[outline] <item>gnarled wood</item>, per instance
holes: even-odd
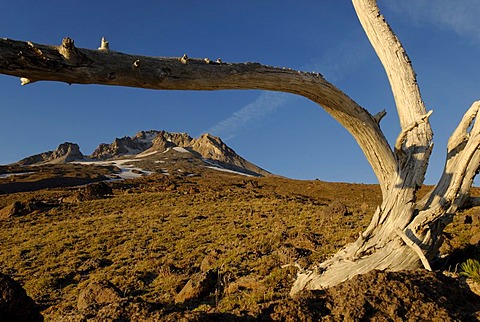
[[[315,266],[311,271],[299,272],[298,277],[291,291],[292,295],[304,289],[319,289],[335,285],[355,275],[364,273],[373,269],[394,270],[416,269],[422,266],[429,267],[429,262],[436,254],[441,241],[441,234],[450,217],[448,214],[455,210],[450,204],[462,204],[472,182],[468,180],[472,171],[463,171],[461,166],[478,168],[478,161],[470,154],[470,160],[464,159],[454,166],[461,174],[456,177],[465,178],[468,182],[453,180],[446,184],[447,178],[442,179],[431,197],[439,196],[443,199],[430,202],[423,200],[417,203],[416,192],[422,186],[432,147],[432,134],[428,120],[431,111],[427,113],[418,88],[414,71],[410,61],[402,45],[380,13],[375,0],[352,0],[359,19],[371,43],[385,68],[394,96],[402,130],[397,139],[394,148],[397,165],[394,175],[395,181],[392,189],[384,196],[382,204],[376,211],[368,228],[355,242],[345,247],[330,259]],[[452,200],[445,204],[445,197],[452,193]],[[459,132],[469,127],[461,123]],[[457,183],[457,188],[453,187],[453,182]],[[466,118],[471,121],[471,117],[467,114]],[[460,186],[467,189],[461,191]]]

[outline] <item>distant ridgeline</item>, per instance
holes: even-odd
[[[219,138],[206,133],[197,138],[193,138],[186,133],[172,133],[164,131],[149,130],[140,132],[131,137],[116,138],[111,144],[101,143],[90,156],[86,156],[82,154],[77,144],[68,142],[63,143],[54,151],[50,151],[30,156],[13,164],[22,166],[54,164],[77,163],[87,163],[91,164],[97,161],[117,161],[128,157],[133,158],[137,161],[160,161],[155,159],[166,153],[183,154],[188,153],[190,158],[202,160],[205,166],[221,168],[255,176],[268,176],[272,174],[257,166],[238,155],[234,150],[229,147]]]

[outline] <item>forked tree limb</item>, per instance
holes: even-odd
[[[291,291],[292,295],[304,289],[319,289],[335,285],[353,276],[377,269],[395,271],[423,267],[430,268],[429,262],[435,254],[441,241],[441,234],[450,215],[450,211],[465,198],[465,191],[478,168],[480,153],[476,144],[476,137],[472,136],[476,131],[475,123],[456,157],[452,159],[448,168],[452,178],[445,177],[441,184],[429,197],[432,202],[417,202],[416,191],[423,185],[424,177],[432,147],[432,133],[428,119],[431,113],[427,113],[419,91],[414,70],[404,48],[382,16],[375,0],[352,0],[359,19],[387,74],[395,100],[401,127],[401,131],[395,144],[398,166],[395,172],[393,189],[387,194],[373,216],[371,223],[355,242],[344,247],[331,258],[306,271],[300,273]]]

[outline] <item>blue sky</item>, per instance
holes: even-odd
[[[95,49],[99,46],[101,37],[106,36],[112,50],[151,56],[180,56],[220,58],[225,62],[255,61],[265,64],[319,72],[371,112],[375,113],[386,108],[388,113],[381,124],[389,141],[393,143],[399,131],[398,122],[390,89],[384,72],[366,38],[349,1],[328,0],[280,1],[90,1],[46,1],[20,0],[3,3],[0,18],[1,37],[47,44],[59,44],[64,36],[72,37],[78,47]],[[196,136],[208,131],[221,137],[242,156],[271,172],[297,179],[375,183],[376,179],[358,146],[348,133],[317,105],[303,98],[287,94],[257,91],[227,91],[207,92],[161,91],[91,85],[68,85],[60,83],[41,82],[22,87],[18,78],[0,75],[0,164],[11,163],[29,155],[55,149],[61,142],[68,141],[78,143],[83,154],[90,154],[100,142],[112,142],[115,137],[130,136],[141,130],[152,129],[183,132]],[[435,146],[427,177],[427,183],[435,183],[440,176],[444,161],[446,140],[473,101],[480,99],[480,65],[478,61],[480,50],[480,4],[475,0],[379,0],[381,10],[403,43],[413,63],[427,108],[434,110],[431,121],[435,134]]]

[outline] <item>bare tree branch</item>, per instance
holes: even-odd
[[[60,46],[49,46],[5,39],[0,39],[0,73],[20,77],[23,85],[43,80],[82,84],[98,84],[170,90],[211,90],[234,89],[259,89],[285,92],[304,96],[320,105],[349,131],[357,141],[371,165],[384,192],[392,186],[391,176],[396,167],[392,151],[373,116],[319,74],[261,65],[257,63],[230,63],[214,62],[207,59],[193,59],[185,55],[175,58],[135,56],[109,50],[104,38],[99,50],[80,49],[74,46],[73,40],[65,38]]]
[[[428,119],[423,123],[410,130],[408,128],[427,114],[426,109],[421,97],[416,78],[411,62],[402,45],[380,12],[376,0],[351,0],[364,30],[380,60],[387,74],[395,100],[402,130],[400,137],[405,133],[409,135],[404,139],[402,138],[407,156],[400,161],[409,160],[408,164],[404,162],[399,163],[400,179],[404,186],[417,187],[422,186],[431,150],[431,141],[433,136]],[[411,192],[415,194],[416,188]]]

